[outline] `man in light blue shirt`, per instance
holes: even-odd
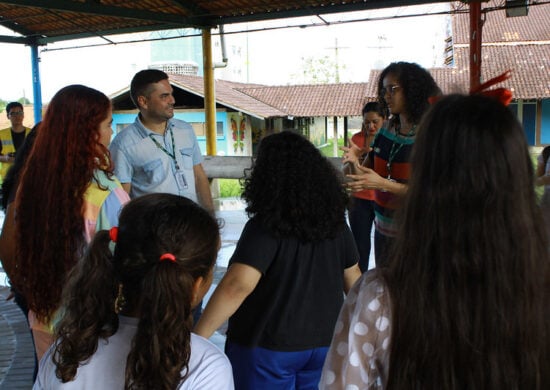
[[[160,192],[171,193],[192,199],[213,213],[213,205],[209,182],[202,166],[203,158],[191,124],[173,118],[175,101],[172,88],[168,80],[168,75],[160,70],[148,69],[137,73],[132,80],[130,88],[131,98],[140,111],[134,123],[122,130],[114,139],[110,146],[111,153],[116,175],[131,198],[149,193]]]

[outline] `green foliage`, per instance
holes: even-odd
[[[28,105],[32,103],[31,102],[28,98],[24,97],[21,97],[16,101],[24,105]],[[5,101],[7,100],[0,99],[0,112],[4,112],[6,105],[11,101]]]
[[[532,149],[531,152],[531,157],[533,164],[533,166],[536,174],[536,171],[538,163],[537,158],[538,160],[538,155],[537,153],[533,153]],[[544,191],[544,186],[535,186],[535,190],[537,197],[538,200],[540,200]]]
[[[334,139],[332,138],[328,139],[327,143],[321,147],[319,149],[321,153],[322,154],[326,157],[334,157],[333,154],[333,145]],[[338,138],[337,143],[338,141],[338,147],[344,146],[344,139],[342,138]],[[344,152],[339,149],[338,150],[338,156],[336,157],[342,157],[343,153]]]
[[[218,180],[220,191],[220,197],[222,198],[237,197],[241,197],[242,189],[240,184],[239,179],[220,179]]]

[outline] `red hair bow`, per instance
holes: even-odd
[[[480,94],[489,97],[495,98],[500,101],[503,105],[508,106],[512,99],[512,92],[505,88],[498,88],[489,90],[488,88],[494,85],[504,81],[511,77],[511,71],[507,69],[507,71],[496,77],[491,79],[484,83],[480,85],[476,88],[470,91],[470,94]]]
[[[503,88],[498,88],[489,90],[488,88],[505,80],[511,77],[511,71],[509,70],[500,75],[480,85],[476,88],[470,91],[470,95],[479,94],[485,96],[494,98],[500,101],[503,105],[508,106],[512,99],[512,93],[509,89]],[[428,97],[428,103],[433,104],[440,100],[444,96],[439,95],[435,96]]]
[[[118,227],[112,227],[109,231],[109,236],[112,242],[116,243],[117,242],[118,234]]]

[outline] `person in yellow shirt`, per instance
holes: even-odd
[[[0,130],[0,183],[2,182],[9,168],[13,164],[15,153],[20,146],[22,145],[25,138],[30,131],[30,128],[23,126],[24,112],[22,104],[18,102],[10,102],[6,107],[7,116],[11,123],[11,127]]]

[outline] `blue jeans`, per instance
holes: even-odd
[[[374,209],[374,201],[355,197],[351,199],[351,204],[348,211],[349,224],[353,234],[360,257],[359,262],[359,266],[362,272],[366,272],[369,267],[369,260],[371,248],[371,232],[375,216]]]
[[[225,352],[232,364],[235,386],[235,390],[309,390],[318,389],[322,369],[329,347],[323,347],[294,352],[275,351],[259,347],[248,348],[235,343],[227,342],[225,348]]]

